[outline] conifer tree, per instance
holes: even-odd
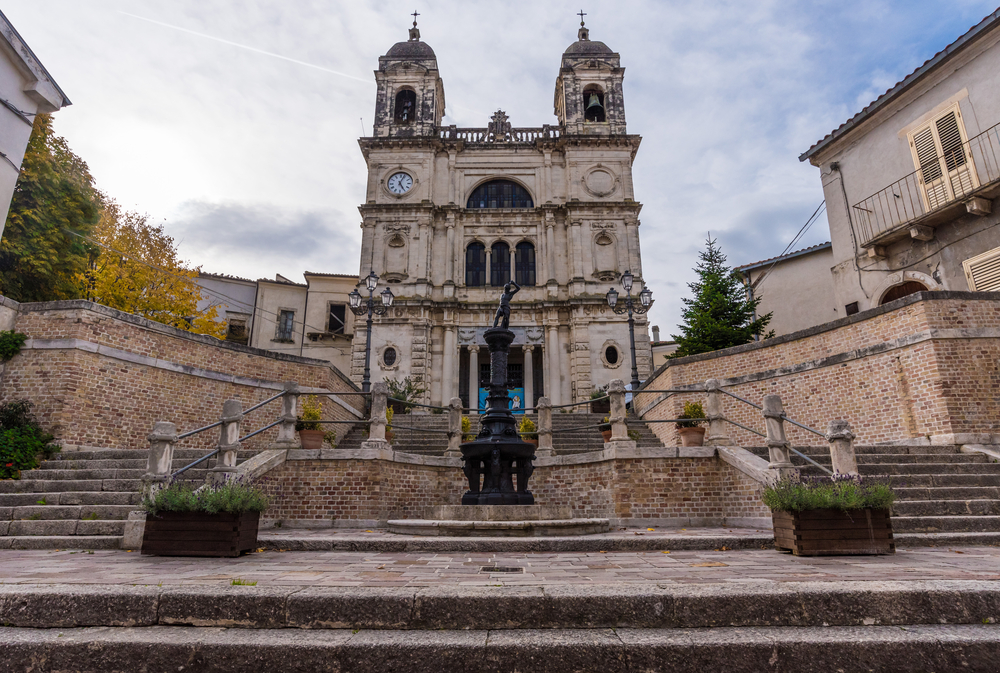
[[[708,237],[705,251],[699,253],[699,262],[695,268],[699,279],[687,285],[695,296],[681,299],[685,306],[682,312],[683,324],[678,325],[681,335],[671,335],[680,347],[671,357],[680,357],[718,350],[751,342],[757,334],[766,339],[774,336],[773,330],[765,334],[764,330],[771,319],[772,313],[753,318],[761,298],[748,299],[738,274],[725,264],[726,258],[714,239]]]
[[[47,301],[80,297],[79,277],[86,267],[92,246],[84,239],[73,234],[89,235],[99,219],[99,202],[87,164],[70,150],[65,140],[53,133],[51,115],[39,113],[35,120],[12,199],[0,247],[0,293],[19,301]]]

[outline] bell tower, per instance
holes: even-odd
[[[374,137],[415,137],[432,135],[435,127],[440,125],[445,109],[444,89],[438,70],[435,53],[430,46],[420,40],[415,12],[413,26],[409,30],[409,41],[396,43],[379,60],[379,67],[375,74],[378,90],[376,100],[374,127]]]
[[[578,32],[578,40],[564,52],[555,90],[554,112],[567,134],[586,135],[626,135],[625,110],[622,89],[624,70],[620,65],[620,56],[600,41],[591,41],[581,13],[581,23]]]

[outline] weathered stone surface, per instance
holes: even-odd
[[[262,628],[272,628],[284,626],[287,620],[286,611],[286,601],[289,595],[300,590],[296,587],[274,587],[237,585],[222,587],[203,586],[162,588],[159,600],[157,623],[183,625]]]
[[[288,626],[331,629],[344,628],[412,628],[411,614],[414,607],[414,589],[387,587],[312,587],[290,594],[287,603]]]
[[[160,591],[157,587],[106,585],[16,585],[0,584],[0,624],[22,627],[68,627],[98,625],[103,626],[145,626],[157,623],[157,604]]]
[[[426,519],[469,521],[522,521],[546,519],[573,519],[572,510],[569,505],[482,505],[474,506],[452,505],[440,505],[429,508]]]

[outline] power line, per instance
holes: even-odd
[[[821,203],[799,231],[788,244],[782,252],[776,257],[771,265],[763,275],[755,282],[750,285],[752,289],[759,287],[769,275],[773,269],[782,258],[808,230],[811,226],[818,218],[818,216],[825,207],[825,199]]]
[[[203,286],[188,277],[177,274],[107,245],[88,236],[63,228],[65,232],[88,241],[98,246],[165,274],[192,285],[202,291],[241,306],[247,306],[246,302],[218,291]],[[277,319],[281,318],[280,314],[260,308],[254,305],[253,310]],[[316,331],[326,331],[306,323],[303,315],[302,324]]]

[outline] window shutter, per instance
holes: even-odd
[[[913,145],[917,158],[927,202],[928,210],[932,210],[944,204],[949,200],[938,155],[932,127],[928,126],[913,136]]]
[[[963,266],[970,291],[1000,291],[1000,248],[996,248],[964,261]]]
[[[926,209],[930,211],[972,192],[978,185],[975,169],[966,153],[964,130],[961,123],[961,116],[957,106],[954,106],[911,135],[911,143],[915,164],[920,171]]]

